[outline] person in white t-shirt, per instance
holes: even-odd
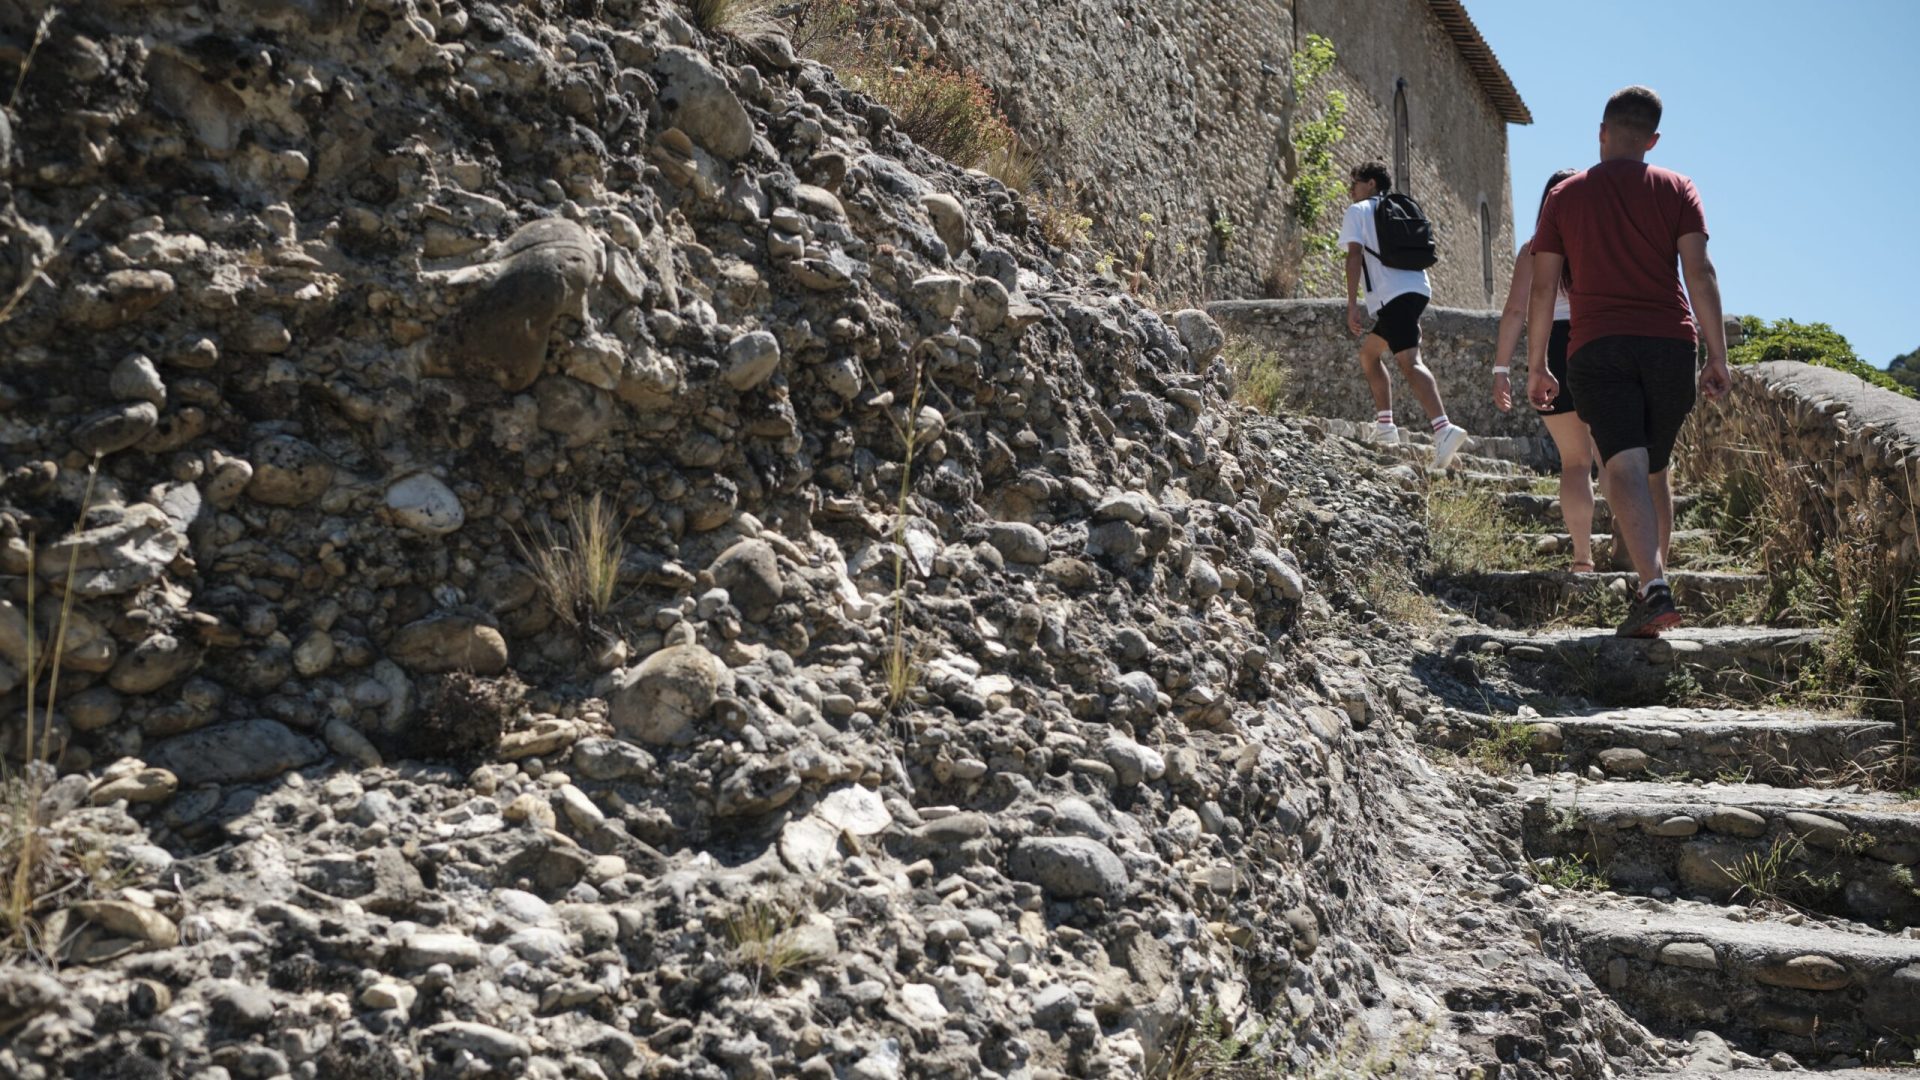
[[[1443,470],[1468,437],[1468,432],[1448,420],[1435,377],[1419,356],[1420,320],[1432,295],[1425,270],[1402,270],[1381,265],[1375,215],[1380,196],[1392,190],[1392,176],[1383,162],[1368,161],[1351,170],[1349,193],[1352,204],[1346,211],[1337,241],[1345,250],[1349,330],[1362,338],[1360,362],[1376,406],[1376,442],[1399,443],[1399,433],[1394,421],[1390,383],[1383,357],[1390,352],[1431,422],[1435,441],[1433,465]],[[1363,327],[1358,298],[1363,282],[1367,314],[1375,320],[1370,331]]]
[[[1559,486],[1560,504],[1572,547],[1571,572],[1593,572],[1595,568],[1591,552],[1591,527],[1595,508],[1591,469],[1596,456],[1588,426],[1576,412],[1566,363],[1571,327],[1571,305],[1563,282],[1556,292],[1553,328],[1547,352],[1547,364],[1558,383],[1558,394],[1549,405],[1535,406],[1557,447],[1561,465]],[[1510,364],[1527,321],[1533,262],[1530,240],[1518,251],[1510,291],[1500,322],[1493,371],[1493,400],[1503,413],[1512,407]],[[1576,169],[1561,169],[1552,175],[1543,190],[1542,203],[1558,184],[1576,174]]]

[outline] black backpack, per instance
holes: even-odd
[[[1375,221],[1379,250],[1372,252],[1384,267],[1404,270],[1425,270],[1437,263],[1437,251],[1430,222],[1412,197],[1401,192],[1388,192],[1379,197],[1375,210]]]

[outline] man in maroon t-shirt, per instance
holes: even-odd
[[[1543,206],[1531,250],[1535,261],[1528,336],[1528,396],[1538,407],[1546,407],[1560,390],[1545,361],[1556,290],[1566,271],[1572,319],[1567,371],[1579,416],[1587,424],[1602,458],[1616,541],[1624,541],[1642,584],[1620,636],[1653,637],[1681,622],[1664,575],[1673,514],[1667,470],[1675,440],[1695,401],[1696,326],[1706,341],[1707,363],[1698,376],[1699,394],[1712,401],[1731,388],[1717,275],[1708,256],[1704,214],[1692,181],[1679,174],[1644,163],[1644,155],[1658,142],[1662,105],[1654,90],[1634,85],[1611,96],[1600,123],[1600,163],[1556,186]],[[1684,293],[1674,267],[1677,258],[1686,282]]]

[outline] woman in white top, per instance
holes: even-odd
[[[1557,293],[1552,334],[1548,348],[1549,369],[1559,381],[1560,393],[1550,406],[1538,410],[1557,447],[1561,465],[1560,500],[1573,551],[1572,572],[1592,572],[1591,531],[1594,507],[1591,473],[1594,454],[1588,427],[1577,415],[1566,375],[1567,353],[1570,331],[1570,308],[1564,281]],[[1511,287],[1500,322],[1494,371],[1493,396],[1496,406],[1505,413],[1513,404],[1509,366],[1528,318],[1527,308],[1533,276],[1530,242],[1519,250],[1512,276]],[[1575,174],[1575,170],[1563,169],[1552,175],[1542,193],[1542,204],[1555,186]]]

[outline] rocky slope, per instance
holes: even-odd
[[[1418,547],[1418,479],[1310,429],[1228,408],[1218,329],[1198,311],[1162,316],[1049,262],[1017,195],[924,154],[778,36],[700,35],[678,10],[642,0],[494,3],[423,0],[110,1],[61,9],[39,38],[40,5],[0,0],[0,60],[26,72],[0,131],[0,294],[21,297],[0,326],[0,570],[7,746],[23,750],[29,619],[50,636],[62,595],[74,598],[60,674],[33,945],[0,971],[0,1074],[25,1077],[1136,1076],[1174,1068],[1217,1015],[1308,1075],[1392,1061],[1417,1075],[1592,1076],[1649,1053],[1643,1032],[1541,954],[1516,844],[1476,821],[1407,735],[1431,703],[1404,630],[1368,609],[1361,583]],[[550,602],[532,557],[597,495],[625,526],[614,606],[603,614]],[[888,686],[897,641],[915,678]]]

